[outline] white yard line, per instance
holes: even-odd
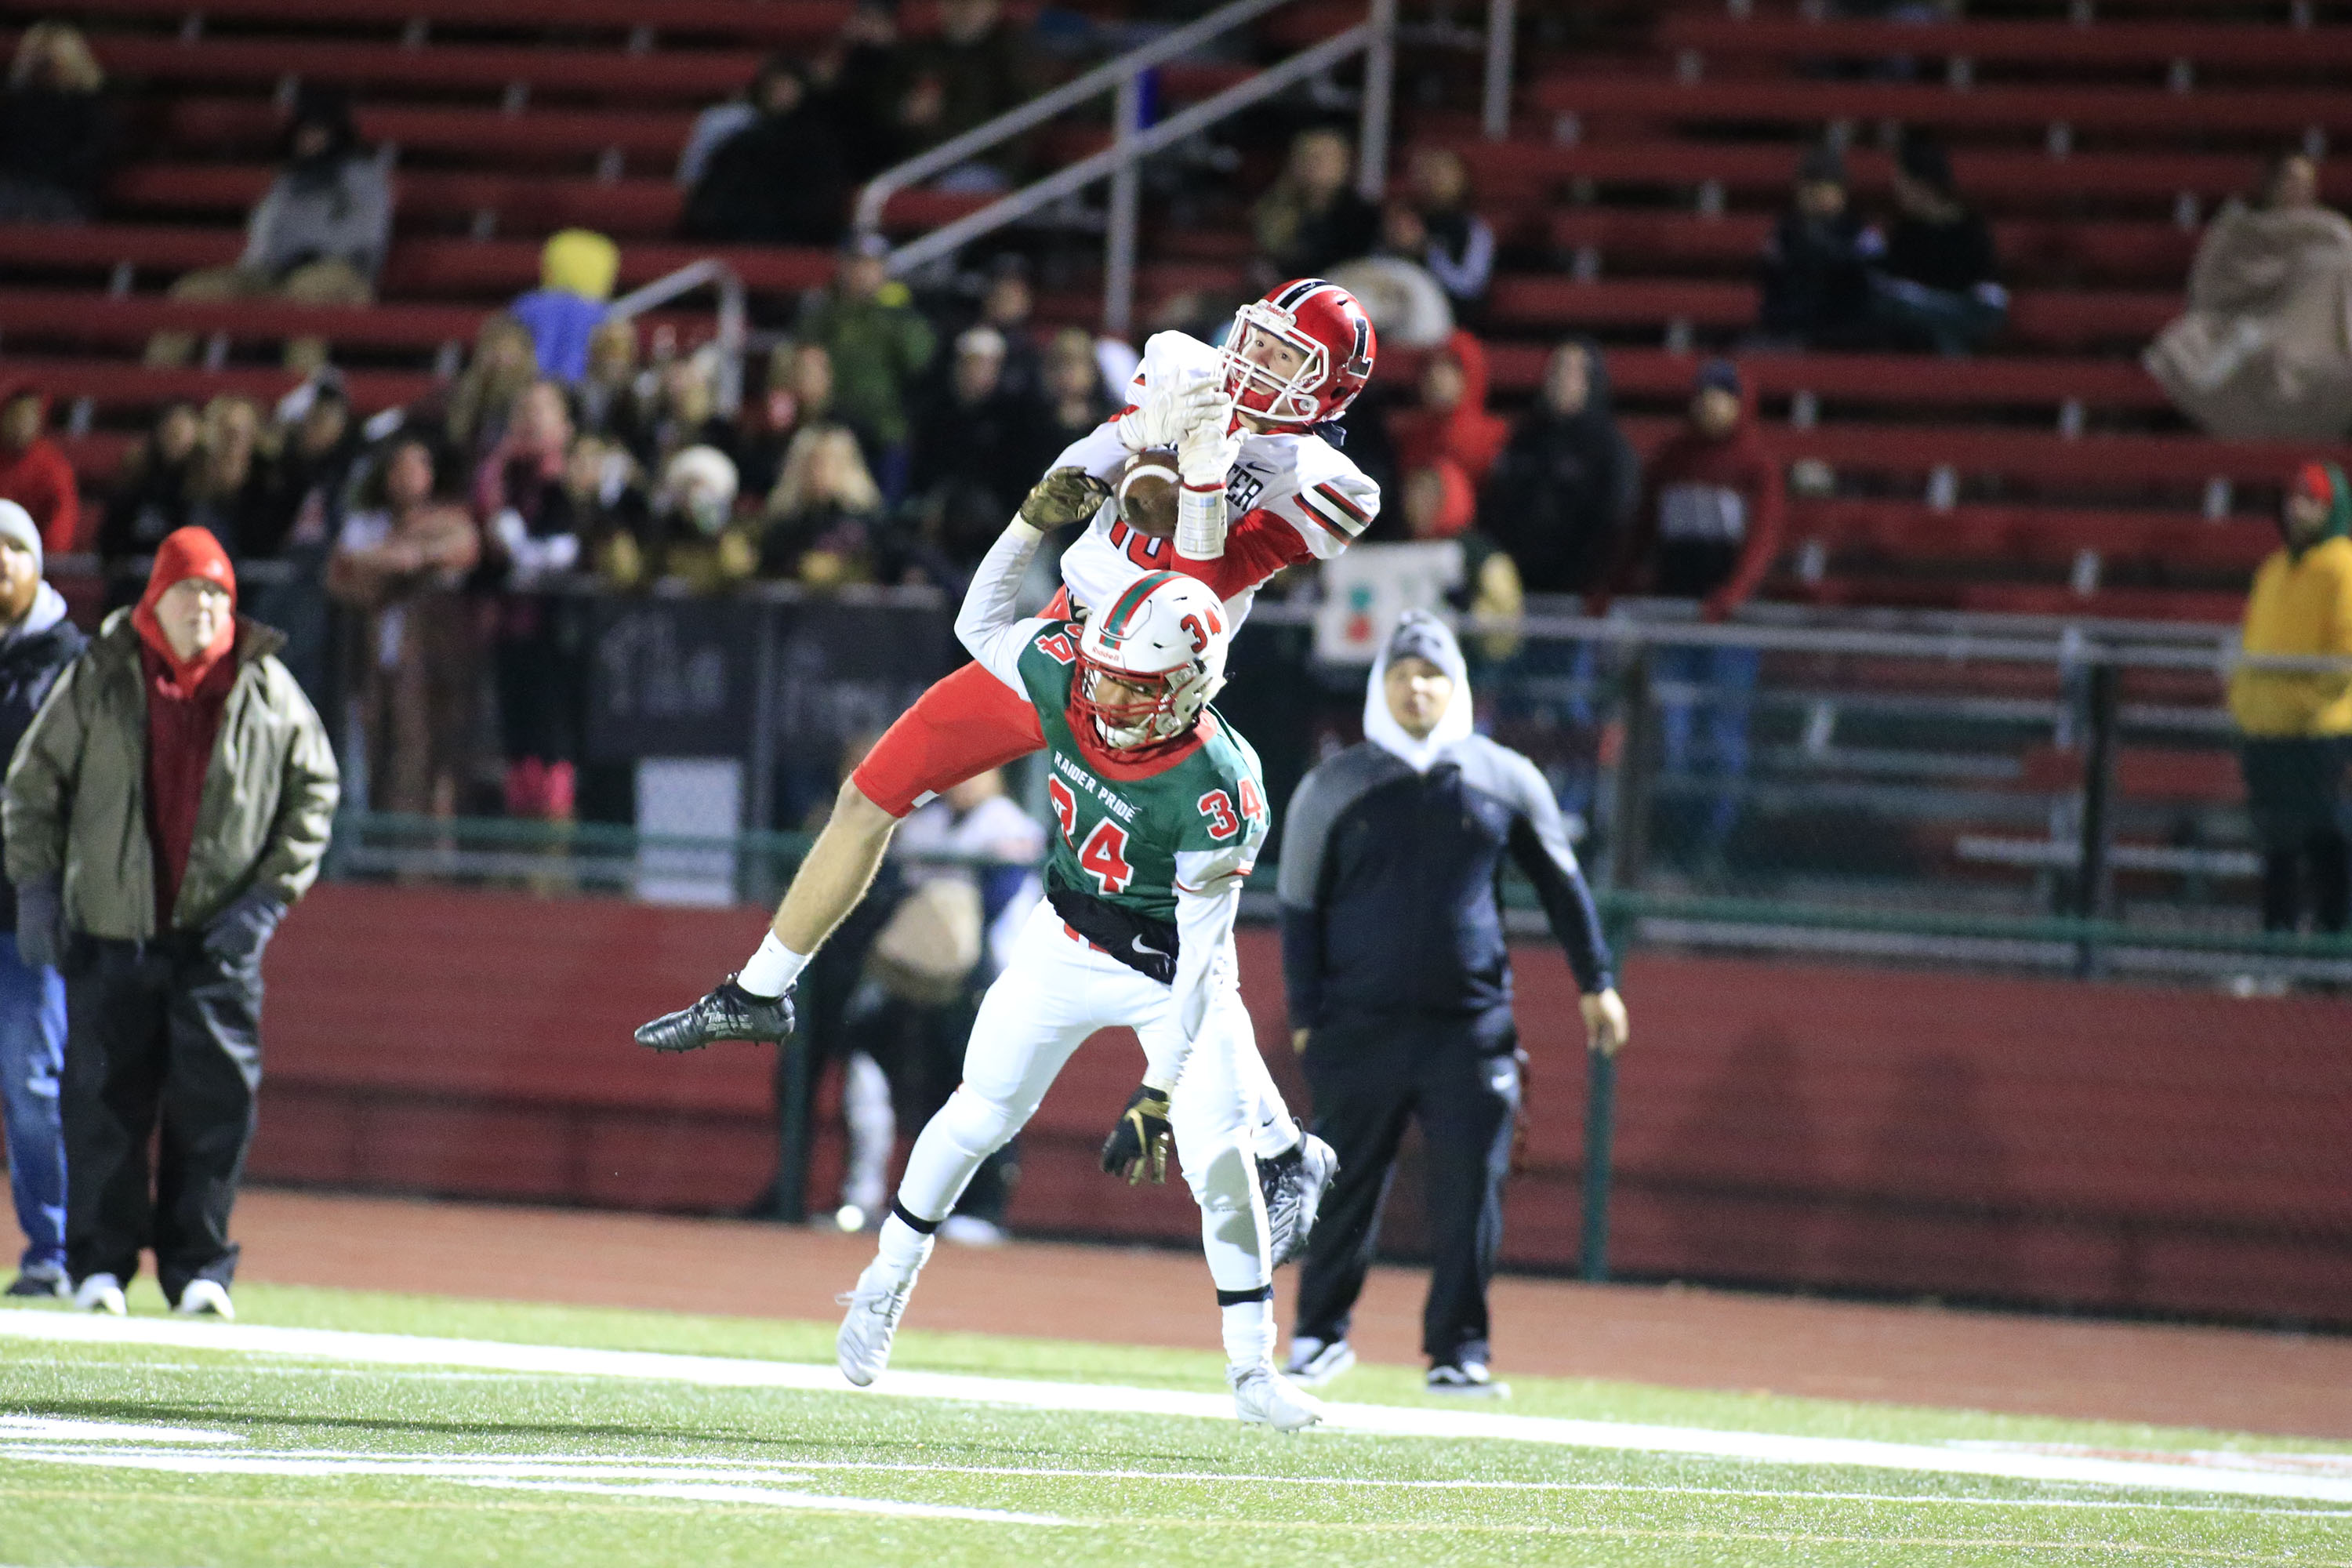
[[[2054,1454],[1509,1415],[1495,1411],[1429,1409],[1331,1403],[1326,1431],[1397,1437],[1514,1441],[1589,1449],[1670,1453],[1735,1461],[1994,1478],[2026,1481],[2352,1504],[2352,1479]],[[310,1358],[379,1365],[425,1365],[856,1395],[830,1366],[666,1352],[626,1352],[323,1330],[34,1311],[0,1312],[0,1339],[105,1345],[143,1345]],[[1224,1394],[906,1371],[888,1373],[866,1394],[946,1400],[1026,1409],[1232,1420],[1231,1398]]]

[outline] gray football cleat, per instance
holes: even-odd
[[[1260,1163],[1260,1180],[1268,1225],[1270,1265],[1276,1268],[1305,1255],[1316,1222],[1323,1194],[1339,1165],[1335,1152],[1328,1143],[1310,1133],[1303,1133],[1299,1144],[1281,1156]]]
[[[1262,1363],[1246,1368],[1228,1367],[1228,1377],[1234,1392],[1236,1415],[1244,1425],[1264,1425],[1282,1433],[1294,1433],[1321,1422],[1325,1414],[1322,1403],[1292,1384],[1269,1364]]]
[[[640,1045],[660,1051],[677,1053],[702,1048],[719,1039],[779,1044],[791,1037],[796,1026],[791,989],[776,998],[763,998],[744,991],[730,973],[719,986],[689,1007],[666,1015],[637,1028],[634,1037]]]

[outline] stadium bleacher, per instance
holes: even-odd
[[[1505,248],[1486,321],[1500,405],[1531,395],[1549,344],[1570,331],[1600,335],[1637,446],[1664,432],[1700,352],[1738,347],[1754,318],[1753,263],[1802,151],[1829,132],[1846,140],[1856,198],[1881,200],[1897,126],[1929,127],[1948,142],[1960,189],[1991,221],[2013,299],[2007,332],[1982,358],[1929,363],[1895,355],[1745,355],[1779,449],[1830,475],[1794,500],[1784,591],[1822,602],[2028,603],[2093,614],[2129,600],[2134,613],[2225,616],[2267,532],[2255,515],[2306,445],[2216,441],[2189,432],[2137,363],[2137,352],[2177,310],[2200,221],[2255,180],[2265,153],[2352,131],[2352,100],[2336,83],[2352,56],[2352,31],[2181,2],[1916,25],[1820,18],[1769,5],[1680,4],[1561,47],[1531,32],[1507,141],[1486,142],[1462,104],[1409,110],[1399,138],[1457,147]],[[416,396],[497,303],[535,282],[539,238],[578,223],[620,238],[626,288],[713,251],[671,239],[681,195],[669,174],[696,110],[736,89],[768,48],[817,49],[848,15],[846,0],[89,0],[59,13],[87,27],[137,127],[100,222],[82,228],[0,224],[0,339],[10,374],[40,380],[72,411],[69,447],[96,489],[140,422],[170,399],[289,384],[267,360],[277,339],[314,334],[360,356],[354,397],[364,407]],[[234,259],[281,105],[299,81],[359,89],[361,131],[394,158],[399,230],[372,310],[164,301],[173,276]],[[1139,319],[1178,293],[1238,289],[1250,248],[1240,191],[1223,208],[1146,231]],[[737,247],[720,252],[758,294],[788,295],[828,275],[823,251]],[[1358,5],[1312,0],[1259,24],[1267,49],[1307,43],[1360,19]],[[219,336],[218,369],[149,370],[137,363],[145,335],[165,328]],[[894,234],[914,234],[970,210],[979,197],[907,192],[885,215]],[[1226,60],[1165,72],[1163,101],[1197,100],[1244,68]],[[1050,163],[1100,146],[1098,124],[1061,122],[1040,142]],[[1082,318],[1093,300],[1083,275],[1041,300],[1041,320]],[[2352,201],[2352,164],[2322,165],[2324,197]],[[1382,380],[1409,386],[1411,356],[1393,355]]]

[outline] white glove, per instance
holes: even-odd
[[[1223,389],[1222,378],[1213,371],[1202,368],[1170,374],[1147,387],[1139,406],[1117,421],[1122,444],[1131,452],[1176,447],[1187,430],[1210,415],[1218,404],[1231,405]]]
[[[1180,479],[1175,547],[1179,556],[1194,560],[1214,560],[1223,554],[1228,524],[1225,486],[1242,444],[1242,436],[1234,426],[1232,401],[1220,391],[1217,398],[1181,437],[1177,447]]]

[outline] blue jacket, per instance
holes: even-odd
[[[19,629],[0,637],[0,770],[4,768],[60,674],[86,648],[88,637],[66,617],[66,604],[51,584],[41,584],[33,607]],[[16,914],[14,898],[0,897],[0,931],[14,932]]]
[[[1523,755],[1475,733],[1444,747],[1424,773],[1369,741],[1317,765],[1303,780],[1286,817],[1278,879],[1288,1016],[1294,1028],[1401,1015],[1470,1017],[1509,1006],[1512,981],[1498,889],[1507,852],[1531,880],[1585,994],[1611,986],[1611,959],[1590,892],[1565,835],[1557,804],[1538,769]]]

